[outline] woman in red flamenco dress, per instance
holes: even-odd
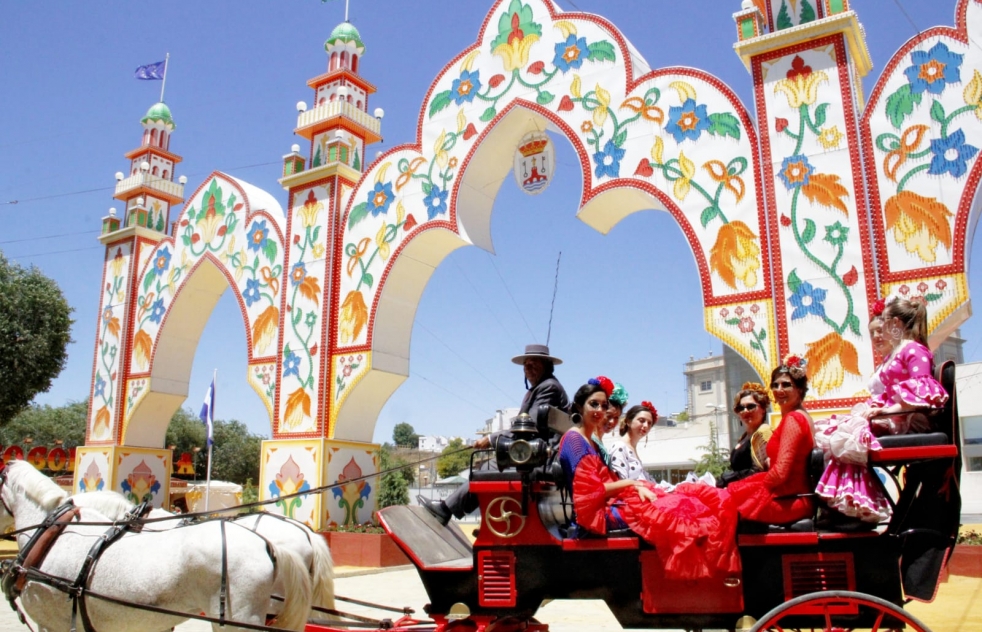
[[[807,469],[814,442],[813,422],[801,404],[808,389],[804,358],[790,356],[772,372],[771,387],[774,399],[780,408],[783,419],[766,445],[768,469],[727,486],[741,518],[769,524],[788,524],[811,516],[813,512],[812,488]]]
[[[646,481],[628,479],[618,480],[601,458],[589,437],[603,426],[608,403],[605,388],[597,383],[583,385],[574,396],[573,406],[575,426],[565,433],[560,448],[560,458],[567,486],[571,491],[574,513],[571,537],[576,537],[584,532],[603,535],[611,530],[628,528],[655,547],[669,579],[696,579],[740,573],[740,561],[735,538],[737,514],[727,492],[705,484],[681,484],[670,494]]]

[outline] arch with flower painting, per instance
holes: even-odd
[[[630,213],[646,209],[667,211],[677,220],[693,252],[702,285],[707,329],[725,340],[763,374],[777,355],[767,232],[755,130],[747,112],[731,90],[708,73],[681,67],[652,71],[614,26],[593,15],[560,13],[552,2],[505,0],[493,7],[475,43],[444,68],[430,87],[420,114],[416,143],[397,147],[375,160],[359,183],[342,196],[344,233],[335,245],[334,274],[335,351],[332,366],[329,419],[333,436],[370,439],[378,411],[409,371],[409,342],[416,305],[433,270],[453,249],[469,244],[491,250],[490,213],[497,191],[512,167],[512,157],[521,138],[532,130],[549,130],[570,141],[579,159],[583,186],[577,217],[604,234]],[[354,353],[366,358],[353,372],[342,361]]]
[[[136,462],[142,471],[149,467],[154,481],[167,481],[170,477],[170,450],[161,450],[171,416],[188,396],[188,382],[197,343],[218,299],[230,287],[235,296],[245,325],[249,367],[249,382],[261,397],[272,419],[281,296],[283,212],[272,196],[242,181],[215,171],[194,193],[175,223],[173,236],[162,238],[148,232],[138,232],[133,240],[107,249],[112,258],[107,267],[100,342],[96,349],[93,395],[85,448],[79,448],[77,467],[86,475],[77,479],[78,492],[109,483],[111,489],[126,489],[126,474]],[[157,487],[153,494],[166,495],[166,488]],[[164,499],[155,496],[158,506]]]

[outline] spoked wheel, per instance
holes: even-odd
[[[886,632],[896,630],[906,630],[916,632],[931,632],[929,628],[909,613],[892,603],[874,596],[848,591],[828,591],[807,594],[786,602],[768,613],[752,628],[750,632],[783,632],[793,630],[831,632],[849,632],[855,630],[868,630],[872,632]]]

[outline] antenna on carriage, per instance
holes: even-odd
[[[560,250],[557,259],[556,270],[554,282],[554,290],[550,307],[550,313],[547,334],[546,346],[548,346],[550,341],[555,301],[558,289],[558,281],[561,258],[561,252]]]

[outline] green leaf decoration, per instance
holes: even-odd
[[[854,335],[861,336],[860,323],[858,316],[854,313],[847,318],[846,323]]]
[[[294,308],[293,311],[292,322],[295,327],[300,323],[302,316],[302,310],[298,308]]]
[[[286,358],[291,354],[289,343],[288,343],[284,346],[283,353],[283,357]]]
[[[410,163],[407,158],[401,158],[398,163],[397,168],[399,173],[404,173],[408,170]]]
[[[448,107],[452,101],[450,89],[436,94],[431,102],[429,110],[429,117],[431,118],[436,114]]]
[[[802,232],[801,237],[803,244],[807,244],[812,241],[816,233],[816,227],[815,222],[810,219],[805,219],[805,227]]]
[[[727,166],[727,173],[731,176],[737,176],[742,174],[746,169],[748,165],[747,159],[743,157],[736,157],[729,162]]]
[[[943,124],[946,117],[945,112],[944,106],[938,100],[934,100],[931,107],[930,114],[932,119],[937,122]]]
[[[814,123],[816,127],[821,127],[825,124],[827,116],[828,103],[824,103],[817,106],[815,113]]]
[[[148,291],[154,280],[156,276],[156,270],[152,267],[148,272],[144,280],[143,285],[143,290],[144,292]],[[190,238],[188,238],[188,242],[190,242]]]
[[[627,128],[625,127],[624,129],[620,130],[617,134],[613,136],[612,141],[616,146],[621,147],[626,140],[627,134]]]
[[[725,324],[732,326],[736,326],[740,324],[740,318],[732,318],[724,320]]]
[[[365,284],[370,288],[372,288],[374,282],[374,278],[369,272],[364,272],[361,278],[361,283]]]
[[[766,329],[762,328],[759,333],[759,339],[761,340],[765,340],[767,336]]]
[[[700,217],[700,221],[704,229],[719,213],[717,206],[709,206],[703,210]]]
[[[318,240],[319,235],[321,228],[320,224],[319,226],[314,227],[314,229],[312,235],[312,241],[315,242]]]
[[[185,234],[181,238],[183,243],[185,247],[190,247],[191,245],[191,237]]]
[[[533,11],[531,6],[523,4],[520,0],[511,0],[508,10],[499,17],[498,28],[498,34],[491,44],[491,49],[494,50],[497,46],[507,43],[512,30],[512,22],[513,16],[517,16],[518,20],[518,27],[525,35],[534,34],[541,37],[542,33],[541,26],[537,23],[533,21]]]
[[[802,0],[802,5],[799,17],[799,24],[804,24],[816,20],[816,14],[814,9],[808,0]]]
[[[796,293],[801,284],[801,281],[797,274],[796,269],[793,269],[788,276],[787,281],[787,287],[792,293]]]
[[[776,26],[778,31],[789,28],[793,26],[788,9],[786,1],[783,0],[778,14]]]
[[[186,219],[191,223],[195,220],[195,216],[196,212],[194,207],[192,205],[186,209],[185,214]]]
[[[432,189],[433,185],[429,182],[424,181],[421,186],[422,191],[425,195],[429,195]]]
[[[729,113],[713,113],[709,115],[710,125],[708,132],[722,137],[731,136],[739,141],[741,136],[740,125],[740,121],[733,115]]]
[[[932,293],[926,294],[924,296],[925,301],[930,303],[941,299],[944,296],[940,293]]]
[[[487,122],[494,118],[496,114],[496,110],[494,106],[491,106],[486,109],[478,119],[483,122]]]
[[[751,340],[750,343],[750,347],[758,351],[762,351],[762,349],[760,345],[755,341]]]
[[[349,215],[348,225],[348,229],[350,229],[355,225],[364,219],[368,215],[367,202],[362,202],[354,207]]]
[[[554,100],[555,96],[554,94],[547,91],[543,91],[538,94],[536,98],[536,102],[541,105],[545,105],[549,103]]]
[[[919,93],[915,94],[911,93],[911,88],[909,84],[905,84],[887,98],[885,111],[893,126],[899,130],[902,126],[904,119],[913,112],[913,107],[921,102],[922,95]]]
[[[235,228],[238,222],[237,216],[233,214],[229,215],[229,219],[227,223],[227,233],[231,233]]]
[[[589,51],[587,58],[591,61],[616,61],[616,56],[614,46],[610,42],[604,41],[600,41],[598,42],[591,43],[587,46]]]
[[[264,247],[263,248],[263,252],[267,259],[270,263],[274,263],[277,255],[278,248],[276,242],[271,239],[267,239]]]

